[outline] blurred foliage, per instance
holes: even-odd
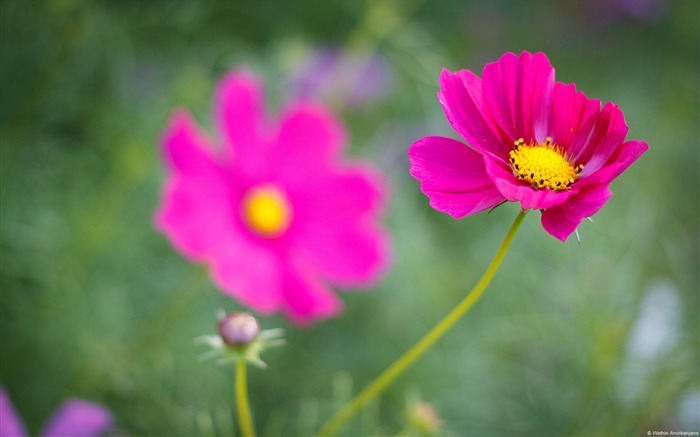
[[[591,224],[581,225],[582,242],[562,244],[542,231],[537,213],[529,214],[501,271],[481,302],[444,340],[346,428],[345,435],[392,435],[409,429],[411,402],[427,401],[440,413],[442,430],[449,435],[646,435],[647,430],[699,430],[700,377],[699,142],[700,1],[545,1],[193,1],[1,0],[0,5],[0,228],[1,234],[0,377],[33,435],[61,399],[71,395],[101,402],[115,412],[121,429],[131,435],[234,435],[233,370],[196,361],[201,351],[191,339],[215,331],[217,309],[239,309],[237,303],[217,292],[202,268],[187,263],[153,228],[151,221],[164,177],[157,141],[173,107],[186,107],[209,129],[212,90],[220,74],[243,63],[267,79],[269,105],[276,110],[291,97],[287,79],[309,53],[325,47],[370,51],[385,60],[392,77],[388,93],[354,111],[328,99],[348,125],[351,155],[372,158],[390,177],[393,189],[386,222],[394,237],[394,268],[376,291],[344,294],[345,314],[303,331],[274,316],[261,318],[262,328],[285,327],[288,346],[266,352],[267,370],[250,369],[250,390],[256,424],[261,435],[310,435],[342,401],[363,386],[447,312],[481,275],[518,208],[513,204],[458,221],[432,210],[409,174],[406,152],[411,142],[425,135],[454,136],[435,98],[441,68],[479,70],[508,51],[545,51],[556,68],[558,81],[573,82],[589,96],[620,104],[630,128],[630,137],[648,141],[652,149],[611,187],[616,194]]]

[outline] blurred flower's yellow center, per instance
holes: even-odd
[[[578,177],[583,169],[583,165],[574,166],[567,157],[566,152],[551,142],[551,138],[547,137],[544,144],[534,144],[526,145],[522,138],[514,143],[515,148],[510,153],[510,162],[515,176],[522,180],[527,181],[534,189],[547,189],[555,191],[568,190]]]
[[[279,236],[287,230],[291,221],[292,211],[291,206],[286,197],[279,189],[272,185],[268,184],[254,186],[244,195],[242,205],[242,214],[245,222],[253,232],[262,237],[271,238]]]

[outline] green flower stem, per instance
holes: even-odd
[[[317,435],[325,437],[332,436],[344,426],[347,421],[351,418],[369,402],[382,392],[399,376],[451,328],[473,305],[479,298],[492,280],[506,254],[513,239],[527,211],[520,211],[510,228],[496,254],[481,278],[465,298],[432,329],[410,349],[399,358],[357,395],[336,413],[320,430]]]
[[[237,405],[239,422],[242,435],[245,437],[255,437],[255,433],[252,420],[248,397],[246,375],[246,368],[247,364],[245,358],[240,358],[236,366],[236,401]]]

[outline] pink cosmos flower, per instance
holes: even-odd
[[[163,137],[164,156],[171,173],[164,190],[163,201],[155,218],[157,227],[168,237],[177,249],[190,259],[208,264],[218,286],[244,304],[262,313],[281,311],[293,322],[303,325],[338,313],[343,305],[326,284],[350,287],[369,286],[386,270],[388,262],[388,237],[376,222],[383,203],[384,180],[365,162],[343,163],[340,158],[345,140],[343,128],[333,115],[322,108],[307,102],[298,102],[284,111],[278,124],[265,120],[262,85],[256,77],[245,71],[234,71],[223,79],[218,88],[214,111],[221,141],[213,141],[200,132],[191,116],[183,110],[176,111]]]
[[[421,191],[430,198],[430,206],[457,219],[494,207],[504,201],[519,202],[524,210],[537,209],[542,211],[542,225],[547,232],[564,242],[583,219],[595,215],[612,195],[608,185],[649,148],[645,142],[634,140],[624,142],[629,129],[617,104],[607,103],[601,108],[600,100],[589,99],[573,85],[554,81],[554,70],[544,54],[523,52],[520,57],[508,52],[496,62],[485,66],[481,79],[468,70],[452,73],[444,69],[440,78],[440,91],[437,95],[449,122],[468,144],[444,137],[426,137],[414,143],[409,150],[412,176],[421,182]]]
[[[78,399],[68,399],[61,404],[40,433],[41,437],[97,437],[103,435],[113,427],[113,415],[106,408],[94,403]],[[0,437],[27,437],[27,433],[21,419],[15,410],[4,388],[0,385]]]

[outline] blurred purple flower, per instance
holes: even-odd
[[[113,417],[110,411],[98,404],[78,399],[72,398],[63,402],[53,414],[39,435],[43,437],[67,437],[72,436],[79,437],[100,437],[113,428]],[[22,422],[4,388],[0,385],[0,437],[24,437],[28,435]]]
[[[296,90],[296,98],[303,99],[308,98],[342,104],[348,109],[356,109],[367,103],[376,102],[387,96],[391,92],[392,75],[389,65],[385,58],[375,52],[352,52],[344,51],[338,48],[326,48],[312,51],[292,72],[290,76],[290,88]]]
[[[641,21],[656,21],[665,11],[666,3],[662,0],[616,0],[614,3],[616,9],[621,13],[637,19]]]
[[[616,23],[625,19],[631,19],[647,23],[657,23],[663,18],[666,12],[667,6],[665,0],[614,0],[610,1],[601,1],[581,2],[580,4],[589,10],[591,21],[599,25],[611,25]]]

